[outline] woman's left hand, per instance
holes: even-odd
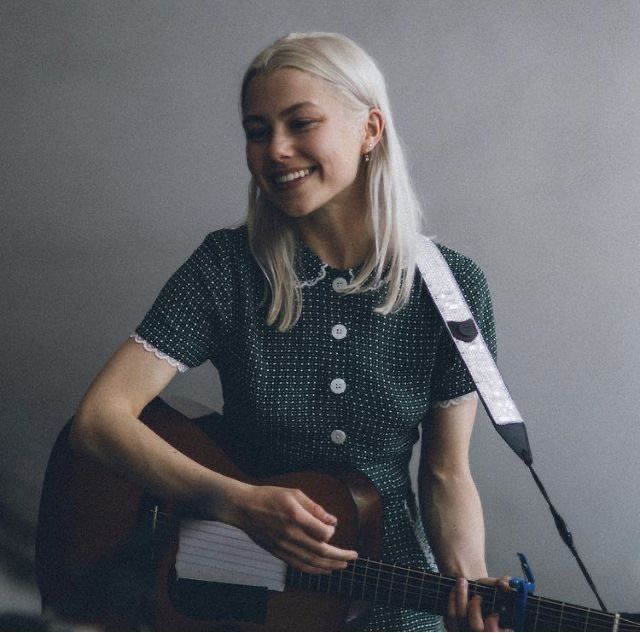
[[[447,631],[506,631],[511,629],[500,628],[499,617],[497,613],[491,613],[485,618],[482,613],[482,598],[478,595],[468,596],[468,581],[460,576],[449,596],[446,623]],[[477,582],[490,586],[498,586],[505,591],[509,591],[509,577],[497,578],[481,578]]]

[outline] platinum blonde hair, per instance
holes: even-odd
[[[414,277],[416,249],[415,235],[421,229],[422,211],[411,182],[402,145],[395,129],[384,79],[374,60],[352,40],[340,34],[315,32],[311,33],[293,33],[279,39],[256,56],[247,69],[242,82],[241,103],[242,109],[249,82],[257,75],[270,73],[283,68],[294,68],[314,75],[330,83],[341,93],[347,106],[366,118],[372,106],[378,108],[383,114],[385,125],[381,140],[371,152],[365,171],[367,208],[374,239],[374,247],[356,277],[343,292],[356,293],[372,290],[384,281],[388,284],[385,300],[374,310],[385,315],[401,309],[409,299]],[[301,315],[303,301],[300,283],[295,270],[296,236],[294,221],[274,207],[262,194],[253,176],[249,186],[247,221],[250,249],[268,281],[270,292],[270,302],[266,322],[284,332],[294,326]]]

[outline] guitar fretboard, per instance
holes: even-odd
[[[446,614],[449,595],[455,584],[455,579],[421,570],[363,558],[359,558],[343,570],[335,571],[330,575],[310,575],[289,568],[287,575],[287,586],[327,593],[337,594],[395,607],[425,610],[441,615]],[[531,595],[528,599],[525,620],[525,630],[538,631],[558,630],[563,631],[640,631],[640,625],[614,614]],[[515,592],[506,593],[497,588],[473,582],[469,582],[469,593],[481,595],[483,614],[498,612],[504,626],[513,625],[516,609]]]
[[[454,578],[413,568],[360,557],[345,568],[328,575],[310,575],[286,567],[285,563],[257,545],[241,530],[217,522],[192,520],[182,522],[180,544],[176,560],[176,569],[179,576],[212,582],[226,582],[270,588],[281,592],[285,586],[347,597],[395,607],[422,610],[441,615],[446,614],[449,595],[455,584]],[[524,629],[531,631],[640,631],[640,623],[616,614],[531,595],[527,601]],[[518,594],[475,582],[469,582],[469,593],[482,596],[482,610],[485,615],[495,612],[499,613],[503,626],[514,626]]]

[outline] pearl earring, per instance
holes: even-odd
[[[368,152],[364,155],[364,161],[368,163],[370,161],[370,157],[369,153],[372,149],[373,147],[373,143],[369,143],[368,147],[367,148]]]

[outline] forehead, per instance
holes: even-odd
[[[252,78],[246,88],[242,114],[246,116],[277,116],[286,111],[296,104],[303,104],[311,108],[330,109],[342,106],[337,89],[328,82],[312,74],[294,68],[283,68],[267,74],[259,74]]]

